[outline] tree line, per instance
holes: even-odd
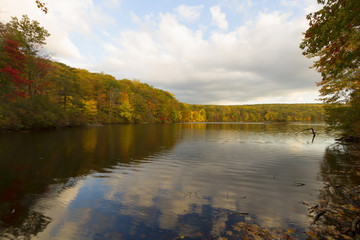
[[[325,112],[322,104],[268,104],[246,105],[223,106],[221,105],[198,105],[182,104],[182,113],[185,121],[190,122],[261,122],[265,121],[276,122],[310,121],[325,121]]]
[[[25,14],[20,20],[15,17],[8,23],[0,23],[0,130],[12,130],[42,128],[53,128],[84,125],[90,123],[156,123],[179,122],[229,122],[242,121],[246,122],[271,121],[279,122],[298,121],[324,121],[323,105],[319,104],[279,104],[236,106],[196,105],[181,103],[169,92],[155,88],[139,81],[126,79],[118,80],[110,75],[102,73],[92,73],[86,70],[71,67],[61,63],[49,60],[43,50],[46,38],[51,34],[36,21],[31,21]]]

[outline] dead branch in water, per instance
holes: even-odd
[[[304,186],[305,184],[306,183],[299,182],[295,182],[294,181],[293,186]]]
[[[228,212],[227,215],[249,215],[249,213],[245,212]]]
[[[321,211],[315,216],[313,221],[312,224],[315,224],[320,217],[326,213],[326,212],[327,211],[323,210]]]
[[[298,133],[311,130],[313,135],[312,142],[313,143],[316,136],[316,133],[313,128],[307,128],[309,129],[305,129],[295,134],[297,135]]]

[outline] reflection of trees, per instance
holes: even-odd
[[[0,231],[0,237],[7,239],[30,239],[45,229],[47,225],[51,222],[51,219],[45,216],[38,212],[34,211],[30,211],[26,212],[18,211],[19,215],[14,210],[7,214],[6,218],[7,222],[0,225],[1,229],[5,229]],[[24,216],[18,216],[22,214]]]
[[[308,208],[312,212],[314,216],[313,224],[310,228],[308,235],[313,239],[351,239],[354,235],[354,225],[356,225],[356,219],[360,214],[360,168],[359,157],[351,146],[337,145],[326,149],[324,160],[321,165],[321,178],[324,182],[326,186],[320,190],[319,204]]]
[[[292,134],[302,132],[307,125],[298,124],[276,123],[269,124],[267,123],[254,123],[236,122],[238,123],[231,122],[226,123],[199,123],[183,124],[182,127],[187,129],[206,130],[222,130],[235,131],[237,132],[242,131],[242,133],[246,133],[251,132],[251,133],[258,132],[262,132],[273,133],[271,132],[280,133],[289,132]],[[325,127],[325,125],[318,125],[315,130],[318,131],[320,128],[321,132]]]
[[[0,237],[5,237],[6,234],[28,238],[42,231],[51,220],[31,209],[40,196],[46,194],[53,186],[60,187],[60,191],[68,188],[75,184],[80,177],[93,172],[102,172],[118,164],[140,164],[142,160],[148,156],[173,148],[178,139],[178,133],[179,129],[177,125],[111,125],[98,128],[78,129],[21,134],[3,135],[0,140]]]

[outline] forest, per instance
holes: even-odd
[[[275,122],[306,121],[324,121],[324,112],[322,104],[278,104],[238,106],[196,105],[181,103],[169,92],[155,88],[137,80],[119,79],[104,73],[92,73],[86,70],[75,68],[49,59],[43,49],[46,39],[50,34],[36,21],[31,21],[25,14],[20,20],[15,17],[8,23],[0,23],[0,130],[12,130],[50,128],[56,128],[85,125],[93,123],[105,124],[110,123],[161,123],[184,122],[235,122],[239,121],[248,122],[270,121]]]

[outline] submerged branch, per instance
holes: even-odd
[[[320,217],[326,213],[326,212],[327,211],[323,210],[319,212],[315,217],[312,223],[313,225],[318,221]]]
[[[298,133],[311,130],[313,135],[312,142],[313,143],[316,136],[316,133],[313,128],[307,128],[309,129],[305,129],[295,134],[297,135]]]
[[[224,214],[231,215],[249,215],[249,213],[245,212],[228,212]]]

